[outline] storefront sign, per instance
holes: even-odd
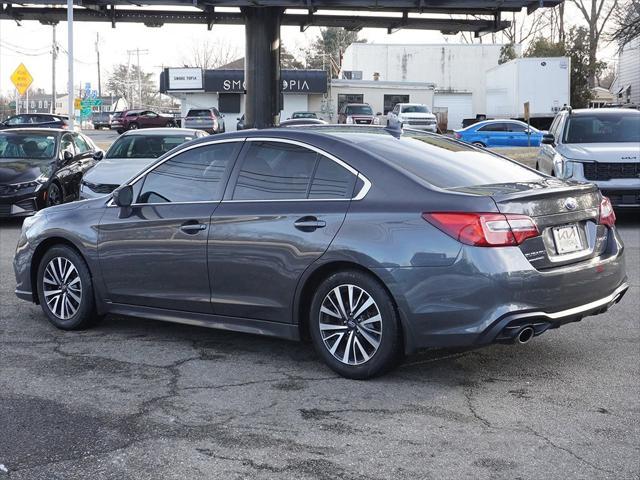
[[[196,68],[168,68],[168,90],[175,90],[179,91],[184,90],[203,90],[203,73],[202,69]]]

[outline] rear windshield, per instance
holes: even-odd
[[[424,105],[407,105],[402,107],[402,112],[400,113],[430,113],[428,107]]]
[[[207,110],[202,109],[198,110],[189,110],[188,114],[186,115],[189,117],[207,117],[211,118],[212,114],[210,110]]]
[[[640,142],[640,115],[633,112],[607,113],[600,113],[594,112],[593,114],[569,115],[564,132],[563,143],[571,144],[592,143],[607,143]]]
[[[373,112],[370,106],[366,105],[353,105],[351,106],[347,106],[346,108],[346,112],[344,113],[351,115],[373,115]]]
[[[400,139],[381,134],[367,135],[366,148],[428,183],[439,188],[447,189],[515,182],[533,182],[541,180],[543,176],[514,162],[441,136],[404,133]]]
[[[293,119],[300,119],[317,118],[316,114],[312,112],[294,112],[292,116]]]
[[[52,135],[42,134],[20,133],[10,133],[6,134],[0,134],[0,159],[49,159],[53,158],[56,150],[56,137]]]
[[[106,153],[105,158],[157,158],[177,146],[187,141],[192,140],[195,136],[175,135],[151,135],[147,136],[141,135],[129,135],[131,136],[120,137]]]

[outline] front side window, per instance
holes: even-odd
[[[61,152],[69,151],[73,157],[74,155],[75,157],[75,150],[72,137],[71,135],[64,135],[61,140],[61,144],[60,149]]]
[[[142,204],[215,201],[220,200],[224,187],[224,180],[230,167],[235,159],[241,144],[237,142],[230,142],[198,147],[181,153],[161,164],[146,175],[136,203]]]
[[[75,141],[76,149],[80,154],[88,152],[92,150],[92,149],[88,143],[82,136],[78,135],[75,136]]]

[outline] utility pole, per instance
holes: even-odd
[[[138,93],[138,108],[142,108],[142,82],[140,64],[140,54],[145,55],[149,53],[149,50],[142,50],[138,48],[134,50],[127,50],[129,57],[135,53],[137,57],[137,71]]]
[[[101,98],[101,75],[100,62],[99,41],[99,34],[100,33],[96,32],[96,37],[95,48],[97,56],[97,62],[98,84],[98,97]]]
[[[56,104],[57,100],[56,95],[56,63],[58,52],[58,48],[56,40],[56,23],[52,23],[52,30],[53,33],[52,38],[52,88],[51,109],[51,113],[55,114],[56,110]]]
[[[70,123],[73,128],[75,118],[74,101],[74,81],[73,77],[74,73],[73,38],[73,0],[67,0],[67,17],[68,39],[68,116]]]

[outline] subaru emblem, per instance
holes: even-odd
[[[572,197],[570,197],[565,200],[564,205],[566,209],[572,211],[576,209],[578,205],[576,199]]]

